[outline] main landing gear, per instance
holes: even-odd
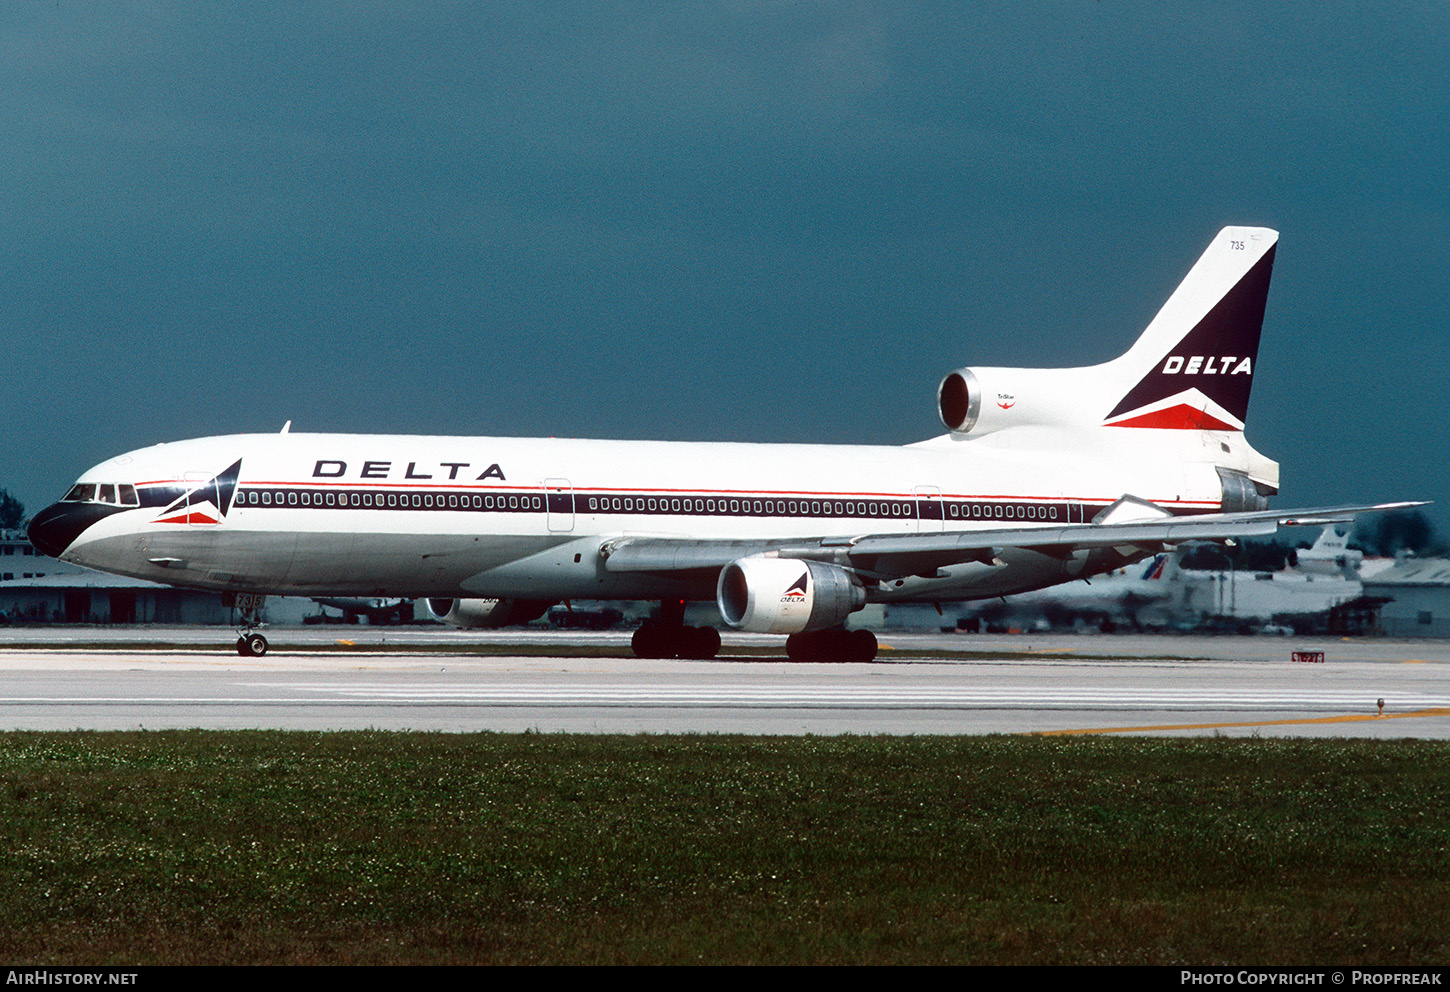
[[[265,655],[269,647],[267,639],[254,629],[262,625],[261,611],[265,601],[266,595],[238,593],[231,597],[232,602],[226,605],[232,605],[238,610],[239,634],[236,644],[237,653],[242,656],[259,657]]]
[[[662,602],[658,615],[641,626],[633,635],[631,646],[635,656],[642,658],[676,658],[694,660],[706,660],[715,657],[721,644],[719,632],[713,627],[692,627],[683,625],[684,600],[667,600]]]
[[[721,643],[719,632],[713,627],[690,627],[683,624],[684,600],[667,600],[662,602],[657,616],[648,621],[634,633],[631,644],[634,654],[639,658],[705,660],[716,657]],[[789,635],[786,642],[786,652],[791,661],[822,663],[863,663],[873,661],[878,651],[878,641],[871,631],[835,628]]]
[[[876,657],[878,645],[875,635],[867,630],[847,630],[842,628],[793,634],[788,637],[786,646],[788,656],[792,661],[807,662],[870,662]]]

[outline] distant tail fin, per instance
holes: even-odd
[[[1265,228],[1231,227],[1223,228],[1131,349],[1110,365],[1123,380],[1134,383],[1103,421],[1108,427],[1243,431],[1277,242],[1278,232]]]
[[[1347,531],[1342,535],[1334,525],[1325,527],[1310,550],[1327,554],[1339,554],[1347,550],[1348,544]]]
[[[1168,552],[1161,552],[1150,559],[1141,577],[1144,581],[1161,580],[1165,566],[1170,556]]]

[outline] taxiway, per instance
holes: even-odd
[[[212,628],[62,628],[0,631],[0,729],[265,728],[664,733],[843,734],[1130,733],[1450,738],[1450,644],[1372,639],[1310,641],[1262,638],[884,635],[882,658],[871,664],[797,664],[771,654],[772,638],[727,636],[727,650],[742,652],[708,662],[639,660],[626,656],[626,633],[490,632],[365,627],[269,630],[275,647],[264,659],[242,658],[225,650],[225,632]],[[1323,663],[1294,663],[1292,651],[1323,651]]]

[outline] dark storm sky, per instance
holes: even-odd
[[[1436,498],[1435,521],[1447,530],[1446,413],[1450,253],[1450,6],[1305,4],[582,3],[80,3],[8,4],[0,13],[0,216],[7,377],[0,482],[36,511],[97,460],[158,441],[241,431],[344,431],[904,443],[939,433],[932,393],[942,373],[964,364],[1078,366],[1124,351],[1221,225],[1258,224],[1282,231],[1247,437],[1283,465],[1283,506],[1385,498]]]

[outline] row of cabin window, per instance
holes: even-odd
[[[673,498],[590,497],[588,501],[589,511],[731,513],[777,514],[831,514],[849,516],[913,516],[910,502],[798,501]],[[1057,505],[1015,504],[970,504],[950,503],[950,516],[956,518],[1057,520],[1059,511]]]
[[[523,495],[413,494],[359,492],[345,493],[281,490],[244,490],[238,496],[240,505],[259,506],[280,506],[445,509],[520,510],[543,510],[543,501],[541,496]]]
[[[709,499],[698,498],[589,497],[589,511],[787,514],[906,517],[913,515],[911,502],[885,502]],[[543,510],[542,496],[449,494],[343,493],[284,490],[247,490],[238,495],[241,505],[264,506],[281,505],[319,507],[406,508],[430,509]],[[1059,515],[1057,505],[1017,504],[963,504],[947,503],[952,518],[1057,520]]]
[[[1019,519],[1058,520],[1059,507],[1055,505],[1021,504],[982,504],[978,503],[966,504],[951,503],[949,512],[951,517],[958,517],[976,519]]]
[[[791,500],[756,500],[693,498],[589,497],[588,508],[592,511],[712,513],[785,515],[808,514],[812,515],[831,514],[849,516],[912,516],[912,504],[907,502],[846,502]]]
[[[77,484],[63,498],[63,502],[96,502],[119,506],[140,506],[136,488],[130,484]]]

